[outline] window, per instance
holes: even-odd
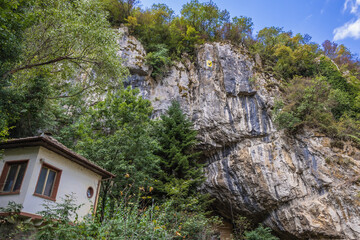
[[[88,198],[92,198],[94,191],[92,187],[90,187],[87,189],[87,193],[86,194]]]
[[[26,170],[28,162],[28,160],[22,160],[18,161],[10,161],[5,163],[0,179],[0,193],[1,195],[10,194],[16,194],[20,193],[20,190],[22,183]]]
[[[39,176],[34,195],[48,199],[53,200],[55,200],[60,179],[61,174],[61,170],[58,169],[48,164],[43,163]]]

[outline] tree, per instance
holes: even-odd
[[[220,32],[222,24],[229,21],[229,14],[227,10],[221,11],[213,1],[201,3],[197,0],[192,0],[188,3],[184,4],[181,11],[182,17],[186,20],[188,25],[192,26],[197,31],[199,31],[202,37],[207,40],[219,40],[220,36]]]
[[[336,58],[337,55],[336,52],[338,45],[338,44],[334,42],[330,42],[329,40],[325,40],[322,44],[323,50],[325,55],[332,59]]]
[[[252,36],[253,23],[251,18],[250,18],[242,16],[238,17],[233,18],[231,23],[225,24],[224,23],[224,28],[228,28],[224,30],[224,38],[231,41],[236,44],[243,43],[247,40],[251,40]]]
[[[22,50],[23,31],[31,21],[26,10],[34,1],[10,1],[0,0],[0,24],[1,28],[0,35],[0,76],[2,76],[18,61],[18,57]],[[5,79],[1,79],[2,81]]]
[[[39,130],[45,130],[56,131],[55,127],[60,128],[62,123],[58,121],[64,118],[64,113],[69,113],[80,108],[74,104],[79,103],[79,99],[85,99],[85,95],[92,95],[94,99],[108,90],[120,87],[122,78],[126,75],[127,71],[121,64],[116,54],[118,46],[116,41],[117,35],[106,19],[106,14],[98,1],[90,1],[80,0],[74,1],[62,0],[58,1],[46,0],[34,0],[30,1],[12,1],[2,6],[2,27],[7,31],[1,31],[0,41],[2,58],[0,65],[0,113],[0,132],[5,135],[9,128],[11,137],[19,137],[37,134]]]
[[[140,1],[138,0],[100,0],[103,4],[105,9],[109,12],[109,20],[113,26],[119,26],[123,23],[126,23],[128,18],[131,17],[136,9],[136,5],[138,5]]]
[[[197,192],[196,188],[203,180],[202,165],[198,163],[199,152],[194,149],[197,143],[196,137],[197,133],[193,128],[193,124],[182,111],[178,102],[173,100],[171,105],[165,114],[161,116],[161,120],[157,129],[156,134],[159,142],[160,148],[157,154],[160,158],[160,163],[161,171],[158,177],[159,181],[160,191],[164,192],[170,195],[177,195],[185,198]],[[175,189],[180,187],[180,190]]]
[[[1,77],[12,68],[19,60],[19,56],[22,52],[23,30],[31,23],[26,10],[34,1],[7,1],[1,0],[0,3],[0,53],[0,123],[0,140],[8,136],[10,128],[8,123],[13,121],[15,117],[11,114],[12,112],[5,108],[2,103],[4,97],[11,99],[16,98],[12,92],[7,89],[11,85],[9,76],[8,78]]]
[[[139,187],[147,188],[153,185],[153,178],[159,169],[159,159],[154,153],[157,148],[157,143],[151,135],[151,122],[150,118],[152,111],[150,101],[142,99],[138,94],[138,90],[132,90],[128,88],[117,92],[113,94],[109,93],[105,100],[98,103],[88,110],[90,111],[77,123],[73,125],[73,129],[77,132],[78,140],[75,149],[84,156],[115,174],[114,184],[111,188],[110,180],[103,183],[102,197],[104,205],[110,193],[112,198],[119,200],[122,196],[124,189],[130,189],[127,194],[131,195],[138,192]]]
[[[139,39],[143,44],[147,52],[156,52],[159,44],[166,45],[166,48],[169,48],[170,36],[170,31],[169,27],[172,20],[174,16],[174,11],[165,4],[153,4],[151,8],[146,10],[140,11],[135,14],[138,23],[137,27],[133,31],[134,33]]]
[[[117,35],[110,27],[106,19],[106,15],[98,1],[71,1],[63,0],[59,1],[43,0],[38,0],[28,10],[32,12],[32,17],[37,19],[34,23],[24,31],[23,51],[21,53],[21,61],[13,67],[6,73],[2,77],[12,75],[17,79],[13,82],[17,83],[18,78],[30,75],[39,70],[50,74],[57,86],[64,86],[64,78],[73,80],[71,84],[79,85],[78,82],[85,88],[95,87],[102,84],[114,85],[118,85],[114,78],[123,75],[123,68],[119,67],[118,59],[116,55],[117,46],[116,39]]]
[[[171,63],[169,55],[169,51],[164,44],[159,44],[154,46],[155,50],[154,52],[149,52],[146,57],[146,61],[151,67],[152,65],[153,70],[151,75],[156,78],[157,77],[162,77],[166,69],[170,64]]]

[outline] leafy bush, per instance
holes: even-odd
[[[276,102],[274,109],[274,121],[280,129],[286,129],[292,132],[296,132],[300,127],[305,125],[317,129],[331,137],[335,137],[359,142],[360,132],[360,121],[358,120],[359,114],[350,92],[345,92],[339,88],[333,88],[333,82],[329,82],[329,78],[323,76],[314,78],[306,78],[296,77],[283,86],[284,92],[283,101]]]
[[[259,227],[252,231],[248,232],[245,233],[245,236],[246,240],[278,240],[280,239],[276,237],[271,234],[271,229],[267,227],[265,229],[261,224]]]
[[[149,52],[146,57],[146,61],[151,67],[152,65],[153,70],[151,75],[155,78],[160,77],[162,77],[165,71],[170,64],[171,62],[169,55],[169,51],[164,44],[158,44],[154,46],[155,51],[153,52]]]
[[[61,201],[57,202],[52,202],[48,201],[47,203],[43,204],[44,210],[38,213],[42,216],[43,222],[36,232],[36,239],[40,240],[57,239],[76,239],[79,233],[77,223],[78,216],[77,211],[82,205],[77,206],[74,202],[75,199],[73,195],[67,195],[66,197],[61,199]]]
[[[245,232],[251,229],[251,223],[246,217],[240,216],[237,218],[236,218],[233,224],[234,228],[233,230],[234,236],[236,240],[245,240]]]
[[[291,130],[295,130],[301,124],[306,124],[318,127],[322,122],[319,123],[319,117],[324,113],[330,114],[329,111],[328,104],[329,88],[324,78],[309,79],[295,78],[283,89],[285,90],[284,103],[278,102],[275,106],[274,112],[275,114],[275,123],[281,128],[285,128]]]
[[[174,203],[170,200],[158,206],[154,203],[149,206],[141,204],[142,195],[139,194],[137,198],[125,197],[120,201],[114,202],[108,201],[105,210],[105,214],[102,220],[97,215],[91,218],[87,218],[82,221],[77,221],[76,212],[79,206],[74,205],[70,196],[59,203],[48,205],[41,213],[44,217],[44,223],[36,234],[36,239],[75,239],[79,240],[104,239],[181,239],[207,239],[212,234],[211,223],[218,223],[217,218],[207,218],[203,212],[193,213],[174,210]],[[74,222],[70,222],[70,218],[75,218]]]
[[[23,206],[12,201],[10,201],[6,207],[0,207],[0,213],[8,213],[8,215],[0,215],[0,233],[1,239],[29,239],[27,238],[31,233],[34,228],[33,222],[29,221],[32,219],[27,219],[19,215]]]

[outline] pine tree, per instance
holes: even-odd
[[[203,180],[202,166],[198,161],[200,152],[196,151],[195,147],[197,143],[196,137],[197,131],[193,129],[193,124],[182,111],[178,102],[174,100],[165,115],[162,115],[156,134],[161,148],[157,154],[161,159],[160,161],[161,171],[159,175],[159,190],[170,195],[176,196],[180,196],[185,198],[196,192],[196,189]]]

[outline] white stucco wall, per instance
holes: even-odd
[[[96,193],[98,184],[102,177],[66,158],[43,147],[27,148],[5,150],[4,161],[1,161],[0,170],[2,171],[5,161],[12,160],[30,159],[25,175],[23,183],[20,190],[20,194],[16,195],[8,195],[0,196],[0,206],[6,206],[9,201],[14,201],[23,205],[22,211],[27,213],[36,214],[40,211],[44,210],[43,203],[54,202],[34,195],[35,189],[42,164],[40,159],[43,159],[43,162],[51,165],[63,171],[62,172],[56,198],[56,202],[61,202],[61,198],[62,198],[73,193],[75,199],[74,203],[77,205],[83,205],[78,212],[80,219],[89,214],[91,214],[92,208],[96,198]],[[89,199],[86,194],[88,187],[92,187],[94,191],[93,197]]]
[[[27,194],[27,190],[29,186],[30,181],[32,177],[32,173],[38,153],[40,147],[28,147],[26,148],[9,149],[4,151],[3,157],[0,161],[0,174],[1,174],[5,164],[5,162],[11,161],[24,160],[29,160],[27,167],[21,187],[20,194],[10,195],[0,195],[0,207],[6,207],[11,200],[19,204],[23,204]]]

